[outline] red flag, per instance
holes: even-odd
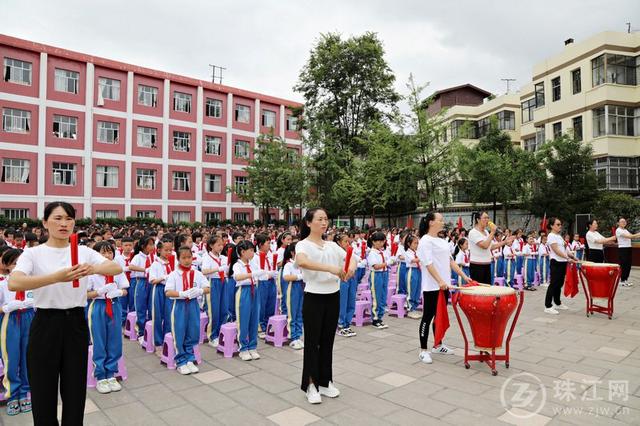
[[[444,290],[440,290],[439,292],[435,319],[434,344],[434,348],[440,345],[445,334],[450,325],[449,320],[447,306],[447,302],[444,294]]]
[[[77,233],[73,233],[70,237],[71,264],[71,266],[78,265],[79,260],[78,249],[78,237]],[[73,287],[78,289],[79,285],[79,280],[73,280]]]
[[[353,248],[352,246],[348,246],[347,249],[346,260],[345,258],[344,272],[346,272],[348,271],[352,256],[353,252]]]
[[[410,215],[407,221],[407,223],[406,227],[410,229],[412,229],[414,226],[414,222],[413,217],[414,216]]]
[[[564,287],[564,296],[572,298],[578,293],[578,274],[576,265],[570,262],[567,266]]]
[[[540,225],[540,229],[541,231],[545,231],[547,227],[547,225],[546,212],[545,212],[542,220]]]
[[[463,228],[463,221],[461,216],[459,216],[457,224],[457,227],[459,230]]]

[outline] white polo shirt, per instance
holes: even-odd
[[[596,240],[604,239],[604,235],[603,237],[599,232],[595,231],[588,231],[586,234],[586,240],[590,249],[604,250],[603,249],[603,244],[601,243],[596,243]]]
[[[431,236],[427,234],[420,238],[417,250],[417,256],[420,261],[421,269],[421,285],[422,291],[435,291],[440,289],[437,281],[428,271],[427,266],[433,265],[442,279],[446,283],[450,281],[451,273],[451,256],[448,243],[443,239]]]
[[[565,244],[564,239],[560,235],[550,232],[548,236],[547,243],[550,249],[550,258],[559,262],[567,262],[567,259],[556,254],[553,248],[553,244],[556,244],[556,248],[564,254],[566,255]]]
[[[486,229],[482,232],[475,228],[474,228],[469,232],[469,237],[470,245],[469,243],[470,255],[470,262],[475,263],[488,264],[492,262],[492,256],[491,252],[490,247],[485,249],[476,244],[487,239],[489,235],[489,233]]]
[[[300,241],[296,245],[296,254],[304,253],[311,261],[329,265],[333,265],[343,267],[346,257],[346,251],[341,248],[335,242],[329,241],[324,241],[322,246],[305,239]],[[334,293],[340,291],[340,282],[339,277],[327,272],[314,271],[300,267],[302,271],[303,279],[305,283],[305,293],[326,294]]]
[[[631,234],[630,234],[628,230],[618,227],[616,230],[616,235],[619,249],[620,248],[630,248],[631,246],[631,238],[629,238]]]

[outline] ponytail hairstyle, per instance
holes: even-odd
[[[310,228],[307,223],[312,221],[314,216],[316,212],[321,210],[327,213],[325,209],[320,207],[316,207],[307,211],[305,215],[301,221],[300,228],[300,240],[307,238],[310,234]]]
[[[95,244],[93,248],[95,251],[99,253],[103,250],[109,252],[110,252],[114,255],[115,255],[115,251],[113,245],[108,241],[104,240]]]
[[[287,262],[295,257],[295,248],[296,244],[297,243],[293,242],[288,246],[286,248],[284,254],[283,260],[283,264],[284,266]]]
[[[405,251],[408,251],[411,245],[417,238],[417,237],[410,233],[406,236],[404,247]]]
[[[255,251],[259,250],[262,245],[268,242],[270,242],[270,239],[268,235],[263,233],[259,233],[254,236],[255,242],[256,242]]]
[[[337,233],[334,238],[334,242],[339,245],[340,245],[340,243],[344,238],[348,238],[349,236],[349,234],[345,233]]]
[[[138,242],[134,249],[134,255],[136,255],[141,252],[142,252],[143,248],[147,246],[149,243],[153,241],[153,237],[146,235],[141,238]]]
[[[217,241],[226,241],[220,236],[214,235],[209,238],[205,244],[205,248],[207,252],[211,252],[213,250],[213,246],[215,245]]]
[[[385,247],[382,249],[386,248],[386,241],[386,237],[384,233],[377,231],[379,232],[374,232],[367,241],[368,247],[372,248],[374,240],[375,241],[384,241],[385,243]]]
[[[8,266],[12,264],[13,262],[17,261],[18,257],[23,253],[23,249],[10,248],[8,249],[3,251],[2,255],[1,256],[1,262],[8,270]]]
[[[461,248],[467,240],[467,239],[463,237],[459,239],[456,244],[453,255],[454,259],[461,250]]]
[[[174,248],[178,248],[182,247],[187,239],[187,236],[184,234],[179,234],[175,236],[174,241]]]
[[[421,237],[425,235],[429,232],[429,226],[430,222],[435,220],[436,216],[436,212],[435,211],[431,211],[426,214],[426,215],[422,217],[421,221],[420,221],[418,230],[419,232],[419,236]]]
[[[280,248],[282,245],[285,238],[285,237],[290,236],[291,236],[291,233],[287,231],[286,231],[282,233],[277,237],[277,248]]]
[[[251,249],[255,250],[255,246],[251,242],[247,240],[243,240],[238,243],[232,251],[231,259],[229,261],[229,278],[233,278],[233,267],[238,261],[243,252],[247,250]]]

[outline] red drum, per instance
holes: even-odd
[[[615,264],[603,263],[583,262],[580,267],[580,278],[587,300],[587,307],[586,311],[587,317],[596,312],[607,314],[611,320],[613,313],[613,302],[620,278],[621,274],[621,269],[619,265]],[[606,302],[606,306],[594,303],[594,299]]]
[[[465,343],[465,368],[470,368],[468,360],[475,360],[488,363],[493,375],[497,375],[495,360],[504,360],[507,368],[509,367],[509,345],[523,302],[523,291],[517,292],[513,288],[498,286],[481,285],[479,286],[465,287],[454,294],[452,301],[453,306]],[[464,313],[468,320],[473,338],[475,349],[481,353],[478,355],[469,355],[469,343],[458,310],[458,305]],[[511,326],[505,344],[505,355],[496,355],[496,349],[502,348],[507,325],[517,307],[517,311]]]

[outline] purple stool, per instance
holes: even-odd
[[[141,346],[145,349],[147,353],[155,353],[154,337],[153,322],[148,320],[145,325],[143,340]]]
[[[265,341],[268,342],[273,343],[275,347],[282,347],[284,342],[285,343],[288,339],[287,320],[287,316],[283,315],[272,315],[268,320],[266,331]]]
[[[4,376],[4,368],[3,363],[1,358],[0,361],[0,382],[1,382]],[[6,399],[5,396],[5,392],[1,392],[0,395],[0,401],[4,401]]]
[[[200,344],[204,343],[209,340],[206,331],[207,326],[209,322],[208,316],[205,312],[201,312],[200,315],[200,333],[199,342]]]
[[[274,312],[275,312],[275,315],[278,315],[282,314],[281,310],[281,306],[282,296],[280,295],[278,295],[276,299],[276,304]]]
[[[533,285],[535,286],[539,286],[541,282],[541,279],[540,274],[537,270],[535,273]]]
[[[360,283],[362,284],[358,284],[357,288],[357,292],[358,294],[362,292],[362,291],[369,290],[369,284],[367,283]]]
[[[96,387],[97,381],[94,375],[94,366],[92,361],[93,353],[93,345],[90,345],[88,349],[88,356],[87,379],[87,387],[92,388]],[[118,371],[115,376],[116,378],[120,378],[122,381],[127,380],[128,376],[124,355],[118,361]]]
[[[368,301],[364,301],[356,301],[355,313],[354,317],[352,321],[355,325],[355,326],[359,327],[363,326],[365,322],[371,322],[372,320],[371,310],[372,306],[372,302]]]
[[[130,338],[128,339],[132,341],[137,340],[136,325],[136,312],[135,311],[127,313],[124,329],[124,336]]]
[[[494,285],[505,286],[505,278],[503,277],[495,277],[494,280]]]
[[[388,288],[386,301],[386,305],[387,307],[391,305],[391,300],[393,295],[395,295],[396,290],[395,286],[391,285],[389,285]]]
[[[391,297],[391,302],[389,306],[389,315],[395,315],[399,318],[404,318],[406,312],[405,311],[406,295],[402,294],[396,294]]]
[[[516,284],[521,291],[522,291],[524,282],[523,277],[521,274],[516,274],[515,276],[515,280]]]
[[[234,353],[238,352],[237,333],[237,325],[233,322],[229,322],[222,325],[220,330],[219,339],[219,343],[216,351],[223,352],[224,358],[232,358]]]
[[[371,291],[369,290],[364,290],[360,295],[358,300],[362,300],[365,301],[372,302],[372,298]]]
[[[174,359],[176,354],[173,336],[171,333],[166,333],[164,338],[161,358],[160,359],[161,363],[165,363],[168,369],[176,369],[176,364]],[[199,345],[195,345],[193,349],[197,364],[201,364],[202,360]]]

